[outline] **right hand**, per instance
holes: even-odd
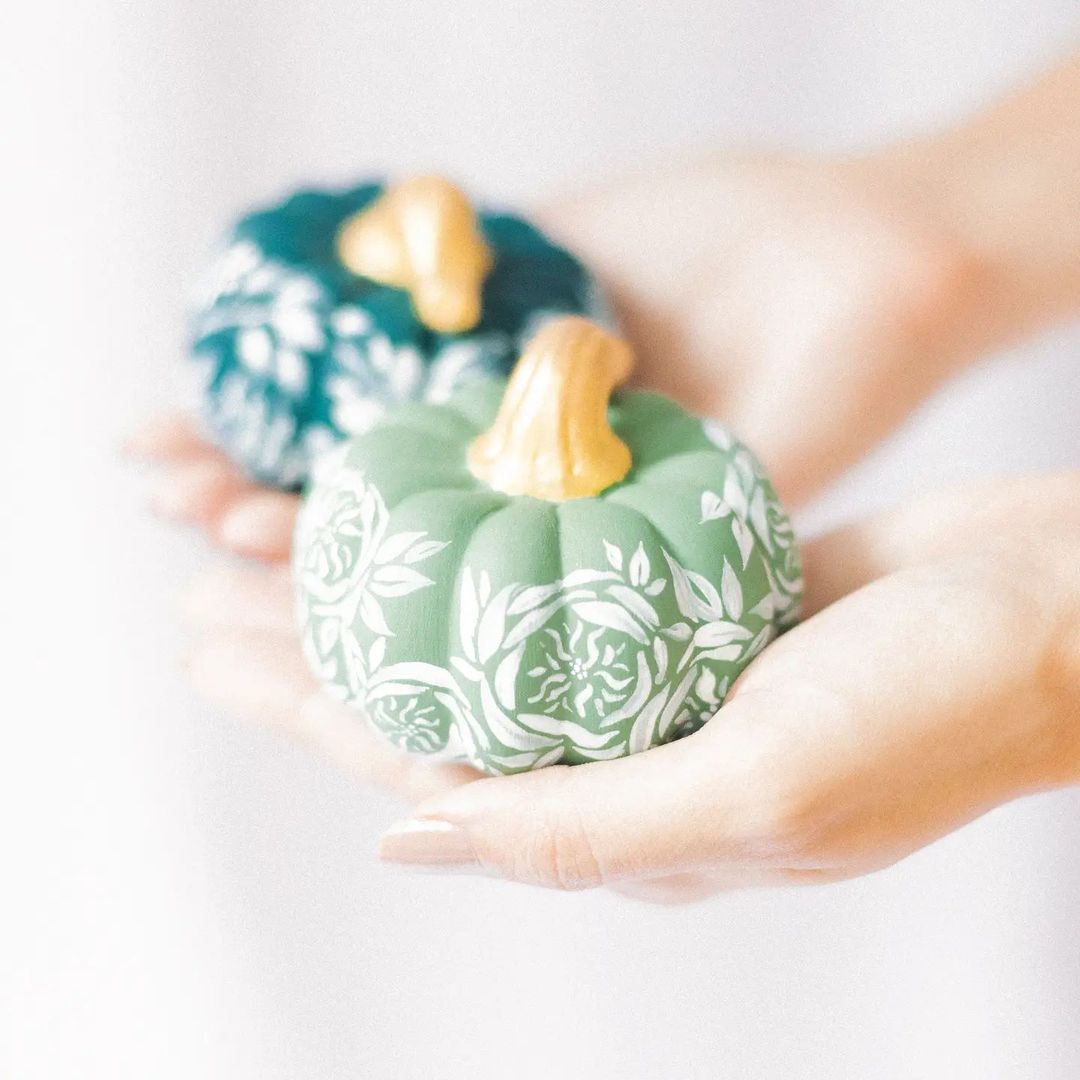
[[[773,788],[789,773],[818,793],[845,761],[859,760],[861,782],[884,776],[897,791],[930,768],[954,779],[940,788],[959,796],[924,823],[896,795],[896,850],[907,850],[979,810],[964,801],[967,791],[986,800],[1009,797],[1022,783],[1008,771],[1009,753],[1025,768],[1041,744],[1026,734],[1042,712],[1053,713],[1054,694],[1074,703],[1080,678],[1080,591],[1074,558],[1080,538],[1079,478],[1076,474],[1005,482],[942,496],[829,533],[805,545],[807,621],[750,665],[717,718],[698,735],[630,762],[552,770],[552,777],[520,778],[484,787],[496,807],[509,805],[523,783],[552,786],[557,773],[566,781],[556,790],[589,792],[587,777],[619,783],[620,769],[648,770],[674,754],[683,763],[719,756],[713,794],[730,804],[740,791],[750,793],[749,810],[760,811],[761,777],[740,784],[737,761],[755,762],[745,746],[725,749],[727,735],[757,731],[770,746],[782,730],[791,743],[784,770],[770,774]],[[317,745],[364,781],[391,788],[411,803],[441,806],[443,796],[482,777],[467,765],[430,764],[422,757],[401,755],[364,717],[321,694],[299,651],[289,576],[283,567],[243,567],[202,576],[185,597],[184,609],[197,634],[189,668],[194,686],[219,707],[259,723],[270,723]],[[613,875],[609,883],[624,894],[668,902],[695,898],[731,883],[731,875],[657,873],[639,879]],[[945,619],[955,632],[932,631],[941,648],[931,663],[954,667],[947,683],[921,672],[929,623]],[[1074,765],[1080,765],[1080,742],[1074,717],[1048,745],[1049,763],[1064,770],[1069,764],[1058,751],[1071,745]],[[823,693],[783,693],[791,680],[805,688],[824,681],[834,708],[814,715]],[[798,733],[826,733],[847,751],[822,760],[822,743]],[[600,802],[634,817],[636,804],[608,793]],[[863,869],[881,855],[876,851],[848,853]],[[1031,690],[1025,688],[1022,657],[1035,657]],[[1059,660],[1052,664],[1039,661],[1046,640]],[[988,763],[990,774],[971,777],[962,771]],[[1019,700],[1024,707],[994,714],[1005,700]],[[1008,625],[1003,616],[1022,612],[1023,625]],[[839,788],[825,804],[840,813]],[[733,868],[754,882],[754,866]],[[663,783],[626,789],[663,792]],[[1036,578],[1032,581],[1008,568],[1018,565]],[[863,782],[860,798],[876,788]],[[905,686],[900,696],[886,689]]]

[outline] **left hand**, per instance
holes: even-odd
[[[159,470],[152,482],[150,503],[161,516],[201,528],[216,544],[235,553],[276,562],[288,559],[300,499],[297,495],[261,486],[249,478],[218,448],[202,437],[193,421],[178,413],[149,418],[128,439],[123,450],[128,456],[155,464]]]
[[[687,739],[616,761],[485,780],[467,766],[433,766],[398,754],[360,718],[320,696],[296,648],[288,582],[283,570],[243,571],[206,581],[189,596],[187,606],[202,634],[193,657],[193,679],[205,693],[228,706],[276,719],[327,747],[361,774],[423,801],[409,820],[384,836],[381,855],[390,862],[481,873],[561,888],[607,885],[623,893],[664,902],[690,899],[735,886],[833,881],[885,867],[1001,802],[1040,788],[1080,781],[1080,474],[1013,481],[932,500],[828,535],[805,545],[808,620],[772,645],[745,671],[715,719]]]

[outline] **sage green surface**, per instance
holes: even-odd
[[[318,676],[338,697],[365,712],[400,749],[470,763],[492,774],[619,757],[689,734],[715,714],[737,674],[796,616],[802,588],[799,555],[790,523],[754,456],[722,426],[693,417],[663,396],[641,392],[618,394],[608,410],[612,429],[630,446],[634,465],[625,480],[594,497],[558,503],[497,493],[473,476],[466,465],[466,447],[493,422],[506,381],[490,379],[461,389],[443,405],[409,404],[389,414],[371,431],[340,446],[322,462],[298,523],[293,557],[305,651]]]

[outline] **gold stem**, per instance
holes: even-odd
[[[338,235],[338,252],[343,263],[356,274],[408,291],[417,315],[424,324],[439,333],[458,333],[473,329],[481,319],[483,282],[494,263],[491,252],[483,237],[475,213],[464,194],[447,180],[421,175],[388,188],[377,200],[345,222]]]
[[[467,459],[472,473],[495,489],[513,495],[525,495],[555,501],[594,496],[624,478],[632,465],[629,448],[611,431],[606,414],[612,390],[629,375],[634,358],[628,345],[582,317],[566,316],[548,322],[523,351],[510,380],[493,426],[470,445]]]

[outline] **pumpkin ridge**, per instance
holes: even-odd
[[[555,503],[556,535],[558,541],[556,555],[558,590],[559,605],[558,614],[562,629],[566,628],[567,618],[566,591],[564,582],[565,574],[565,556],[563,536],[563,518],[566,513],[566,503]],[[576,686],[579,681],[571,671],[570,679]],[[563,737],[562,744],[564,754],[566,749],[566,741]]]
[[[692,564],[695,560],[687,559],[685,551],[680,550],[679,545],[673,543],[669,534],[643,509],[631,503],[612,497],[610,501],[629,511],[636,513],[652,532],[660,547],[682,564]],[[643,487],[660,487],[661,485],[638,484]],[[617,496],[619,489],[613,489],[611,496]],[[672,489],[673,485],[663,485],[668,490]]]
[[[445,605],[445,620],[440,640],[445,640],[445,654],[440,656],[440,666],[450,667],[450,659],[456,652],[454,645],[455,626],[458,620],[458,599],[461,595],[462,576],[468,564],[470,550],[482,525],[500,513],[513,507],[513,500],[507,500],[494,506],[473,523],[461,548],[461,553],[454,566],[449,594],[451,602]],[[450,727],[457,728],[457,721],[452,718]],[[488,492],[494,496],[500,493]],[[476,491],[483,490],[477,485]]]

